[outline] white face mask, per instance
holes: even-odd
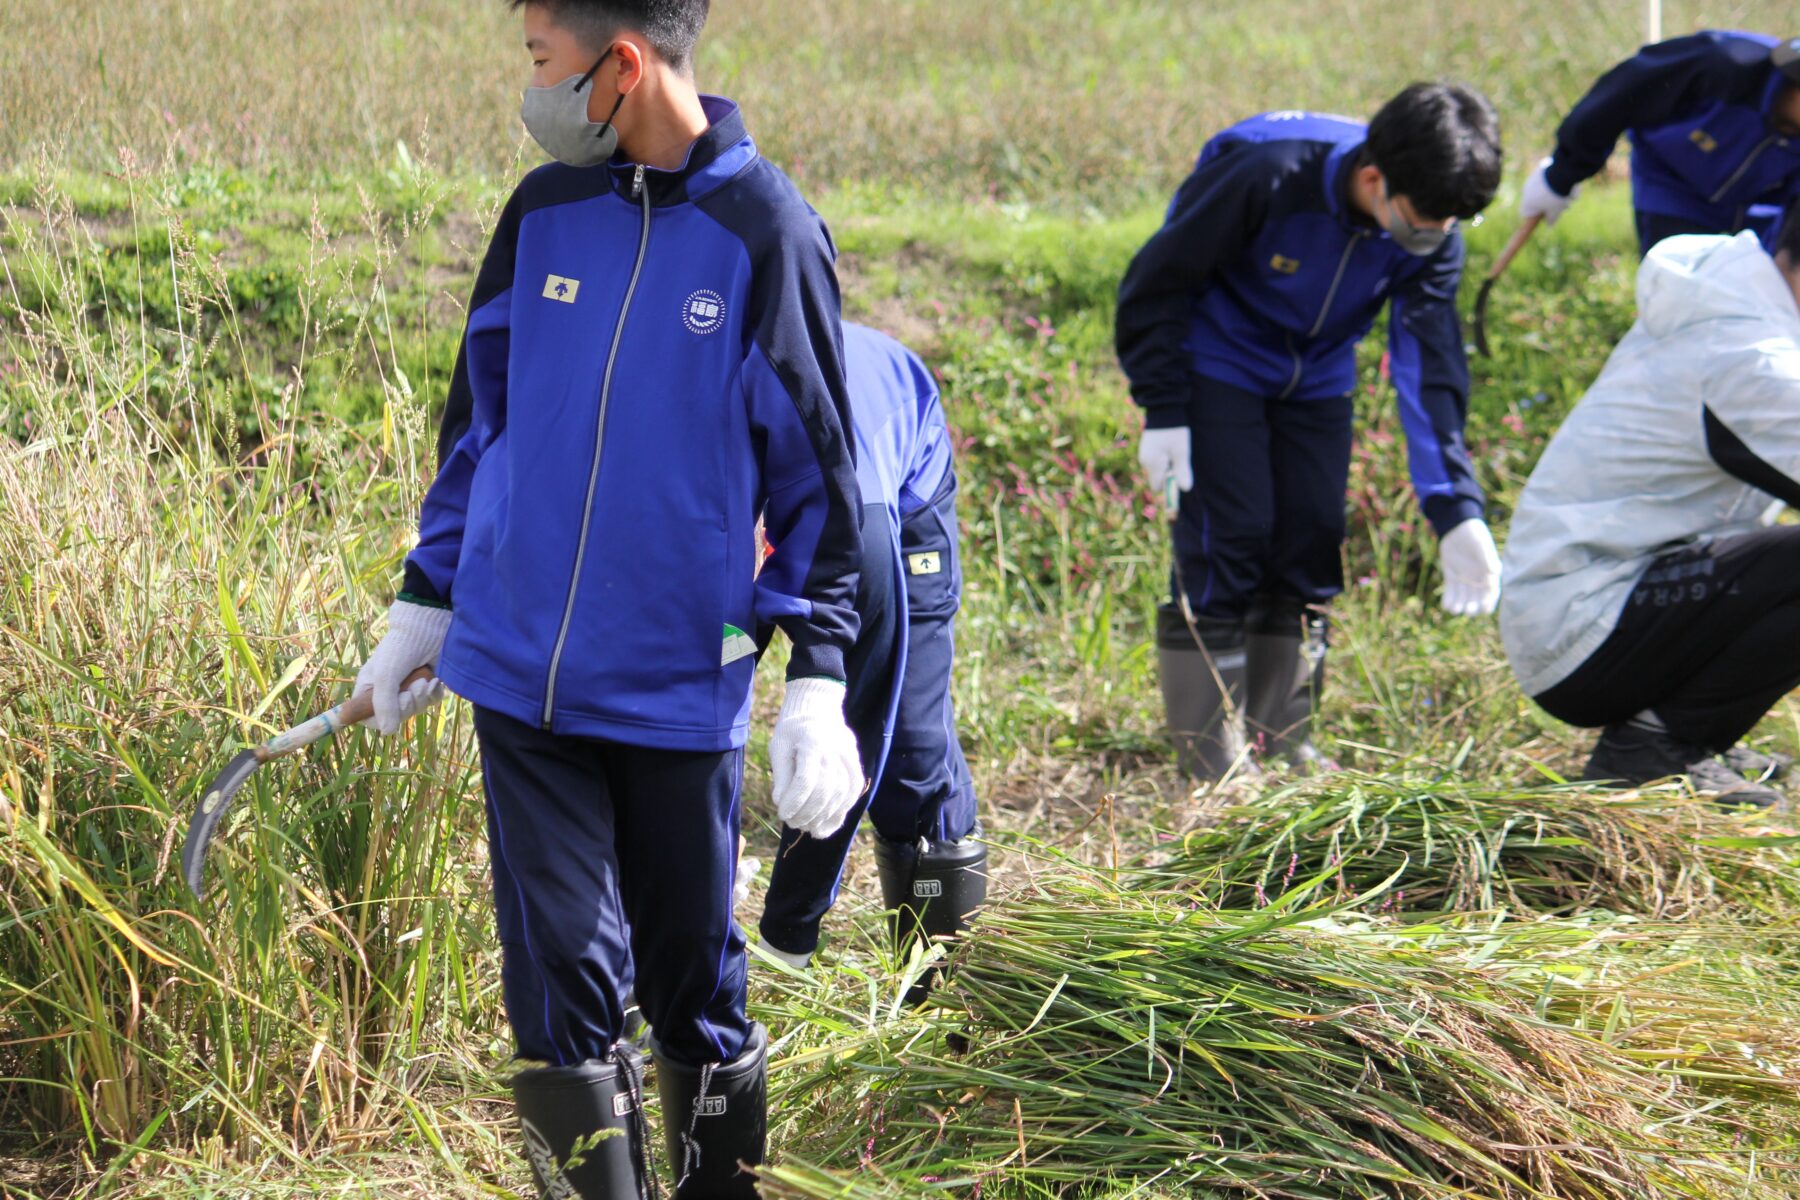
[[[1404,251],[1415,256],[1429,256],[1442,247],[1456,227],[1457,222],[1453,220],[1447,227],[1415,227],[1401,215],[1393,203],[1393,199],[1384,177],[1382,184],[1382,195],[1387,214],[1382,223],[1385,230]]]
[[[605,123],[595,124],[588,119],[589,85],[594,75],[612,52],[610,47],[584,75],[570,77],[551,87],[529,87],[522,100],[521,118],[529,134],[550,156],[571,167],[591,167],[609,160],[617,149],[618,133],[613,123],[625,97],[621,93]]]

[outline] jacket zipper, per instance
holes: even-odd
[[[1306,335],[1308,339],[1316,337],[1323,328],[1347,270],[1351,255],[1364,234],[1358,230],[1353,235],[1342,254],[1333,279],[1318,316],[1313,326]],[[1303,358],[1289,333],[1286,338],[1289,351],[1294,361],[1293,373],[1287,386],[1278,398],[1284,400],[1289,398],[1299,385],[1303,371]]]
[[[1771,135],[1763,140],[1746,158],[1740,166],[1710,199],[1711,203],[1718,204],[1730,192],[1758,160],[1767,149],[1778,140],[1778,135]]]
[[[632,197],[641,201],[642,224],[637,256],[616,324],[604,371],[599,403],[595,443],[573,572],[568,590],[563,617],[550,662],[541,725],[546,732],[552,729],[557,679],[572,620],[591,524],[614,369],[625,325],[646,258],[651,226],[651,206],[644,178],[646,168],[640,163],[635,169],[632,186]]]
[[[1322,329],[1337,294],[1340,289],[1351,256],[1364,234],[1358,230],[1352,236],[1346,246],[1318,317],[1312,328],[1306,335],[1309,339],[1317,336]]]
[[[1301,379],[1303,368],[1303,359],[1295,344],[1292,332],[1284,335],[1288,350],[1293,360],[1293,370],[1290,380],[1278,398],[1282,400],[1288,399],[1297,387]]]

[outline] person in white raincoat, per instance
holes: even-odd
[[[1791,210],[1773,256],[1752,235],[1674,237],[1655,246],[1641,267],[1637,288],[1640,318],[1549,445],[1521,496],[1504,555],[1500,628],[1512,669],[1526,692],[1551,715],[1578,726],[1604,728],[1583,777],[1632,785],[1685,774],[1697,790],[1732,804],[1776,805],[1782,797],[1767,784],[1789,764],[1738,744],[1779,699],[1800,684],[1800,527],[1763,524],[1773,500],[1800,506],[1800,213]]]

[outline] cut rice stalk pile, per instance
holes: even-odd
[[[1411,911],[1509,911],[1530,914],[1563,914],[1595,908],[1671,921],[1728,910],[1767,917],[1800,911],[1800,859],[1792,825],[1773,829],[1765,818],[1732,812],[1672,788],[1600,794],[1568,787],[1507,791],[1473,789],[1448,781],[1420,783],[1344,773],[1271,793],[1255,801],[1219,811],[1213,823],[1188,835],[1166,871],[1223,908],[1258,908],[1299,881],[1322,877],[1321,894],[1339,901],[1357,901],[1398,871],[1395,887],[1375,897],[1374,906]]]
[[[776,1072],[781,1111],[805,1111],[807,1119],[783,1139],[796,1162],[880,1165],[889,1195],[947,1188],[960,1195],[1188,1195],[1340,1199],[1348,1197],[1578,1197],[1590,1200],[1792,1195],[1797,1178],[1781,1160],[1800,1105],[1753,1063],[1739,1069],[1781,1112],[1754,1125],[1734,1120],[1732,1104],[1704,1094],[1690,1078],[1535,1013],[1541,984],[1473,966],[1444,947],[1330,922],[1310,928],[1305,914],[1214,912],[1183,898],[1077,876],[1059,879],[1055,897],[1008,900],[989,912],[959,954],[939,1008],[845,1038],[840,1054],[817,1048],[803,1056],[823,1068]],[[779,1195],[837,1195],[830,1174],[795,1168]]]

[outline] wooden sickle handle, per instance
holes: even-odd
[[[1515,232],[1487,275],[1489,281],[1495,280],[1502,276],[1536,231],[1544,218],[1535,216],[1526,219]]]
[[[375,715],[371,691],[356,695],[299,725],[280,734],[254,751],[260,763],[283,757],[368,719]],[[402,693],[417,682],[432,678],[434,673],[430,667],[421,667],[406,677],[399,686]]]

